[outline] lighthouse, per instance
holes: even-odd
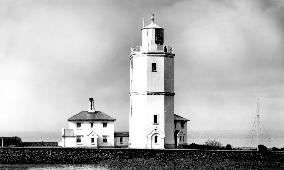
[[[129,93],[130,97],[129,120],[129,148],[161,149],[166,148],[171,148],[175,147],[174,126],[174,59],[175,55],[172,50],[172,47],[164,45],[164,29],[155,23],[154,14],[149,25],[145,26],[143,20],[143,28],[141,29],[142,39],[142,45],[131,49],[130,62],[130,91]]]

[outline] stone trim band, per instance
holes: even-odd
[[[159,95],[174,96],[175,94],[176,93],[169,92],[130,92],[129,95]]]
[[[132,54],[130,55],[130,59],[134,57],[163,57],[174,58],[175,54],[169,53],[163,53],[165,52],[157,53],[153,53],[150,52],[146,53],[141,53],[146,55],[142,55]]]

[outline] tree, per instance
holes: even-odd
[[[261,152],[266,152],[267,151],[267,147],[264,145],[258,145],[258,150]]]
[[[225,148],[227,150],[232,150],[232,146],[229,144],[227,144]]]
[[[4,146],[20,146],[22,142],[21,138],[17,136],[13,137],[0,137],[4,140],[3,141]]]
[[[209,147],[208,149],[221,149],[222,148],[222,144],[218,141],[214,140],[209,140],[205,142],[205,145]]]

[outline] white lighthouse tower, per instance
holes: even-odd
[[[174,58],[175,54],[172,53],[172,48],[168,46],[164,46],[164,29],[157,25],[154,21],[154,14],[151,18],[151,23],[145,27],[143,21],[142,36],[142,45],[131,49],[130,62],[130,100],[129,123],[129,148],[155,148],[159,149],[175,147],[174,130]]]

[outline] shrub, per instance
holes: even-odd
[[[280,149],[276,147],[272,147],[272,149],[270,150],[275,151],[280,151]]]
[[[213,149],[213,150],[218,149],[222,149],[222,145],[219,141],[213,140],[209,140],[205,142],[205,144],[206,148],[210,150]]]
[[[227,144],[225,148],[227,150],[232,150],[232,146],[229,144]]]
[[[267,151],[267,147],[263,145],[258,145],[258,150],[261,152],[266,152]]]
[[[0,137],[0,140],[1,144],[3,139],[3,145],[7,147],[8,146],[20,146],[22,142],[21,138],[17,136],[13,136],[15,137]]]

